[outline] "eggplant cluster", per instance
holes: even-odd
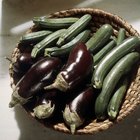
[[[72,50],[67,59],[65,64],[61,58],[55,57],[46,57],[32,58],[30,53],[21,53],[13,64],[13,68],[14,80],[16,85],[13,91],[11,100],[8,107],[13,107],[18,104],[23,105],[30,104],[33,102],[32,106],[30,109],[35,117],[39,119],[44,119],[57,116],[53,114],[62,115],[66,123],[70,128],[72,133],[75,133],[76,128],[84,124],[86,118],[91,117],[91,110],[93,110],[94,103],[95,97],[95,90],[89,84],[90,79],[92,71],[93,59],[85,44],[80,41]]]

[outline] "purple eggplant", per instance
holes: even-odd
[[[74,134],[76,129],[77,128],[82,125],[84,124],[85,120],[85,119],[89,118],[89,114],[93,113],[94,115],[94,105],[96,96],[96,92],[95,91],[92,87],[89,87],[87,88],[81,92],[68,104],[67,104],[63,113],[63,117],[65,121],[65,122],[70,128],[72,134]]]
[[[34,113],[35,116],[40,119],[44,119],[52,117],[56,112],[61,111],[62,111],[62,107],[65,105],[61,105],[65,103],[63,102],[65,101],[61,102],[63,98],[62,96],[62,92],[61,94],[60,91],[54,89],[46,92],[40,97],[39,98],[36,104],[36,107],[33,109]]]
[[[38,61],[33,65],[32,66],[27,72],[20,80],[16,85],[12,94],[12,99],[10,103],[9,102],[9,107],[13,107],[17,104],[23,104],[27,102],[28,100],[28,99],[32,98],[32,96],[39,92],[41,92],[42,89],[43,91],[43,87],[50,84],[54,80],[56,75],[60,69],[61,67],[61,60],[58,58],[51,57],[49,58],[45,58]]]
[[[53,84],[52,84],[48,86],[44,87],[44,89],[51,89],[55,88],[60,90],[61,91],[66,92],[67,90],[71,90],[73,89],[82,82],[83,82],[86,77],[87,77],[92,70],[92,68],[93,62],[92,57],[85,44],[81,42],[82,43],[78,43],[72,50],[70,54],[67,62],[64,68],[60,72],[57,76]]]
[[[12,70],[11,72],[13,76],[15,81],[13,82],[17,83],[17,80],[18,82],[21,78],[29,69],[37,60],[36,60],[32,58],[30,53],[22,53],[17,57],[16,61],[13,57],[13,59],[11,59],[7,57],[6,56],[7,61],[8,59],[12,65]]]

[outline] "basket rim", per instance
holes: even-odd
[[[70,8],[72,9],[63,10],[58,12],[52,13],[51,12],[49,16],[52,17],[62,16],[62,18],[65,14],[65,16],[81,14],[90,13],[93,15],[101,15],[113,22],[116,22],[120,27],[124,27],[128,33],[130,33],[132,35],[139,36],[139,33],[127,22],[119,16],[115,14],[110,13],[100,9],[86,8]],[[101,131],[105,130],[109,128],[114,124],[120,122],[122,120],[134,110],[139,103],[140,105],[140,101],[138,102],[136,102],[130,110],[125,112],[126,113],[122,113],[122,116],[119,116],[117,120],[114,122],[112,122],[108,120],[103,121],[101,125],[100,121],[97,125],[93,125],[92,122],[87,126],[83,129],[77,130],[76,135],[83,134],[93,134],[98,132]],[[47,127],[54,129],[52,130],[57,130],[57,131],[66,133],[70,134],[70,130],[63,126],[65,124],[60,123],[60,124],[48,126]],[[11,71],[12,69],[12,64],[10,64],[9,69],[10,77],[11,87],[13,88],[15,87],[14,83],[14,79],[13,79]],[[17,57],[18,51],[18,43],[17,46],[14,50],[11,57],[13,58]],[[32,30],[34,27],[34,26],[29,29],[31,32]],[[26,113],[28,111],[23,107],[25,109]],[[34,118],[31,114],[30,115]],[[96,121],[95,119],[94,122]]]

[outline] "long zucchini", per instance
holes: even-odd
[[[41,31],[33,32],[26,34],[21,37],[20,42],[25,43],[31,42],[30,43],[39,41],[43,40],[46,36],[52,33],[52,31],[47,30],[43,30]]]
[[[93,34],[93,35],[86,43],[88,50],[90,50],[94,55],[97,51],[101,50],[99,49],[101,48],[108,42],[110,38],[113,33],[113,29],[111,25],[107,24],[105,24],[99,28],[95,34]]]
[[[107,45],[102,48],[99,52],[94,55],[93,54],[94,66],[96,66],[103,57],[110,51],[115,47],[116,43],[116,41],[115,40],[111,40]]]
[[[46,48],[45,50],[45,54],[43,55],[48,56],[62,56],[63,54],[63,56],[68,54],[75,45],[79,42],[86,42],[89,37],[90,33],[90,30],[86,30],[77,35],[74,39],[67,43],[62,46],[61,47],[61,48],[56,47],[50,48]]]
[[[110,120],[112,120],[116,119],[116,118],[118,114],[124,98],[126,93],[129,81],[128,78],[123,76],[120,80],[118,85],[117,86],[117,87],[114,94],[111,98],[111,99],[107,108],[108,115]]]
[[[120,28],[118,34],[117,41],[117,45],[120,45],[123,41],[125,38],[126,32],[124,28]]]
[[[93,86],[96,88],[100,89],[102,86],[103,81],[105,77],[114,64],[122,57],[130,52],[140,45],[140,39],[138,37],[132,36],[134,37],[130,37],[126,39],[118,46],[117,46],[110,51],[99,63],[95,70],[93,74],[92,81]]]
[[[31,55],[33,58],[37,56],[38,52],[39,54],[40,52],[41,51],[47,47],[51,47],[50,46],[55,44],[57,40],[61,35],[62,34],[64,33],[65,29],[61,29],[59,30],[58,30],[49,35],[44,39],[42,41],[35,45],[31,53]]]
[[[114,89],[116,86],[118,82],[123,75],[127,73],[132,69],[134,64],[139,60],[140,56],[140,54],[137,52],[133,52],[128,54],[122,58],[115,64],[111,70],[107,75],[103,83],[103,86],[101,92],[97,98],[95,104],[95,113],[98,119],[103,120],[101,119],[105,119],[107,111],[107,107],[112,94]]]
[[[46,16],[42,16],[44,17],[35,17],[33,18],[33,22],[41,27],[51,29],[56,29],[67,28],[68,27],[77,21],[79,18],[73,17],[59,18],[50,18]]]
[[[71,25],[64,33],[65,34],[62,34],[57,42],[57,45],[60,46],[64,44],[69,41],[83,30],[88,24],[92,18],[93,17],[89,14],[85,14],[85,15],[81,17],[78,21]]]

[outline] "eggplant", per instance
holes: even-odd
[[[67,104],[65,108],[63,113],[63,117],[65,122],[70,128],[71,133],[74,134],[76,130],[76,128],[77,128],[84,124],[85,120],[88,118],[90,118],[92,112],[93,115],[94,113],[94,107],[96,96],[97,95],[95,89],[92,88],[92,87],[88,87],[86,88],[80,92],[79,93],[69,104]]]
[[[16,85],[13,91],[12,96],[11,102],[9,103],[9,107],[13,107],[17,104],[23,104],[27,102],[30,98],[37,93],[42,91],[44,86],[48,85],[48,84],[52,83],[61,67],[61,60],[59,58],[51,57],[49,58],[45,58],[38,61],[33,65],[32,66],[27,72],[20,80]]]
[[[62,111],[62,108],[64,105],[63,106],[64,102],[65,101],[61,102],[63,98],[62,97],[62,93],[60,93],[60,91],[54,89],[49,91],[48,91],[44,93],[40,98],[39,96],[37,103],[36,102],[36,106],[33,110],[34,112],[34,116],[35,116],[40,119],[44,119],[52,117],[55,113],[59,111],[59,112]]]
[[[52,84],[48,86],[44,87],[44,89],[51,89],[55,88],[60,90],[61,91],[65,92],[73,89],[82,82],[83,82],[86,77],[91,73],[92,69],[93,61],[92,57],[90,53],[87,49],[86,45],[83,43],[81,42],[77,44],[76,45],[72,50],[70,53],[68,60],[65,66],[64,67],[57,76],[53,84]]]
[[[16,60],[8,58],[7,56],[6,59],[12,63],[13,69],[14,72],[20,74],[18,73],[22,73],[22,74],[26,72],[35,62],[35,59],[32,59],[31,54],[29,53],[21,53],[17,58]]]
[[[29,70],[30,67],[35,63],[35,59],[32,58],[30,53],[21,53],[18,57],[16,62],[14,63],[15,71],[20,71],[18,70],[25,72],[28,70]]]

